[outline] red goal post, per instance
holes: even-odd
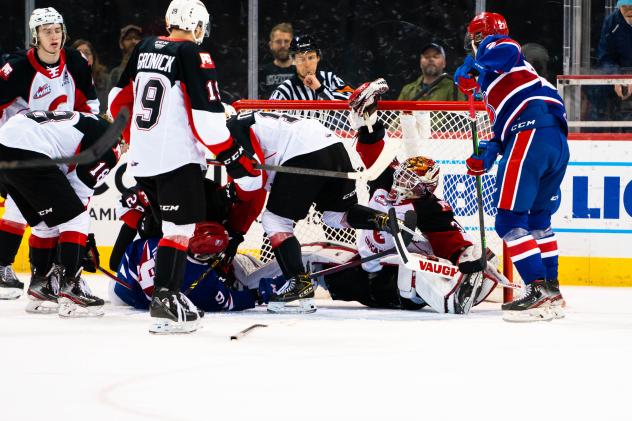
[[[452,206],[458,221],[471,236],[474,242],[479,241],[478,207],[476,198],[475,179],[466,174],[465,160],[472,152],[468,102],[379,101],[378,118],[384,125],[387,137],[402,141],[402,147],[398,157],[404,159],[409,156],[426,155],[440,164],[440,179],[436,194]],[[349,108],[345,101],[295,101],[241,100],[232,104],[237,112],[266,111],[282,112],[303,118],[316,119],[346,142],[352,150],[356,132],[350,126],[347,119]],[[355,246],[356,230],[332,230],[321,223],[319,213],[312,209],[308,217],[296,225],[295,233],[302,244],[326,240]],[[500,257],[505,275],[512,279],[511,262],[502,260],[508,254],[504,252],[502,240],[494,232],[494,219],[496,211],[492,203],[492,195],[497,165],[483,177],[483,205],[485,213],[485,228],[488,246]],[[258,219],[246,237],[239,251],[256,255],[265,261],[271,258],[272,254]],[[492,139],[491,125],[483,104],[479,102],[475,106],[480,140]],[[358,196],[361,203],[368,201],[367,186],[358,182]],[[511,290],[505,290],[504,302],[511,299]]]

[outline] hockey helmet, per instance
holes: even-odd
[[[224,251],[228,247],[229,237],[227,231],[222,225],[216,222],[207,221],[196,224],[194,233],[189,242],[188,250],[190,255],[195,259],[202,262],[206,262]]]
[[[489,12],[482,12],[474,17],[467,27],[467,35],[477,46],[486,36],[493,35],[508,35],[509,32],[507,23],[505,19],[501,14]]]
[[[60,24],[62,28],[63,33],[62,46],[65,42],[67,37],[66,28],[63,17],[57,10],[51,7],[42,8],[34,9],[29,20],[29,28],[31,32],[31,42],[35,47],[38,43],[37,30],[38,26],[53,24]]]
[[[318,46],[314,41],[311,36],[307,35],[301,35],[293,38],[290,45],[290,53],[294,55],[298,53],[306,53],[311,51],[315,51],[319,57],[321,52]]]
[[[201,44],[204,38],[210,36],[210,16],[204,4],[199,0],[172,0],[167,10],[165,17],[166,25],[167,29],[172,28],[193,32],[196,44]],[[199,38],[195,38],[195,30],[200,25],[204,30],[204,34]]]
[[[432,159],[422,156],[415,156],[407,159],[396,167],[393,177],[393,183],[387,199],[397,205],[402,204],[408,201],[428,196],[434,192],[438,184],[440,170],[438,164]]]

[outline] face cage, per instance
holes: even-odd
[[[437,186],[437,182],[429,183],[423,180],[419,175],[408,169],[400,166],[395,170],[393,178],[393,184],[389,193],[387,199],[397,205],[409,200],[412,200],[428,196],[429,194],[433,193]]]

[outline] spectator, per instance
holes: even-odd
[[[296,74],[296,67],[292,64],[292,60],[290,56],[290,46],[293,35],[293,29],[291,24],[283,22],[276,25],[272,28],[268,45],[271,53],[274,58],[273,61],[261,67],[259,77],[259,97],[266,100],[279,84],[289,79]]]
[[[321,57],[321,52],[314,40],[309,36],[297,36],[291,41],[290,52],[296,67],[296,73],[291,78],[280,84],[269,98],[275,100],[326,100],[347,99],[353,91],[343,80],[330,71],[317,70]]]
[[[421,76],[415,81],[404,86],[401,91],[398,100],[437,101],[448,101],[465,100],[465,96],[461,94],[452,81],[452,78],[445,72],[446,62],[446,58],[444,48],[440,45],[436,43],[429,43],[421,49],[420,62]]]
[[[100,104],[100,113],[106,112],[108,103],[107,99],[110,88],[110,78],[108,74],[107,69],[100,61],[95,49],[92,43],[83,39],[78,39],[72,44],[72,48],[74,48],[81,52],[91,67],[92,78],[95,86]]]
[[[632,73],[632,0],[618,0],[616,5],[618,9],[606,18],[603,25],[597,55],[598,65],[606,74],[625,73]],[[610,109],[610,115],[605,117],[609,119],[614,118],[623,120],[632,118],[632,101],[628,101],[632,95],[632,84],[614,85],[614,94],[609,94],[610,104],[605,108]]]
[[[142,39],[142,27],[131,24],[122,28],[120,32],[119,47],[122,53],[122,59],[120,64],[114,68],[112,70],[110,74],[110,86],[116,86],[121,75],[126,66],[130,56],[134,48]]]

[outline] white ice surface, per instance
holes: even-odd
[[[631,420],[632,364],[632,289],[563,287],[568,304],[567,319],[527,324],[513,324],[502,322],[498,304],[482,304],[468,317],[446,316],[423,311],[413,312],[367,309],[353,303],[319,301],[319,311],[309,316],[268,315],[263,308],[241,313],[205,315],[203,329],[190,335],[153,336],[147,333],[148,314],[107,304],[104,318],[63,320],[54,315],[31,315],[23,311],[27,299],[0,302],[0,420],[255,420]],[[269,325],[238,341],[229,341],[229,336],[257,322]],[[89,277],[93,291],[105,298],[107,281],[101,277]]]

